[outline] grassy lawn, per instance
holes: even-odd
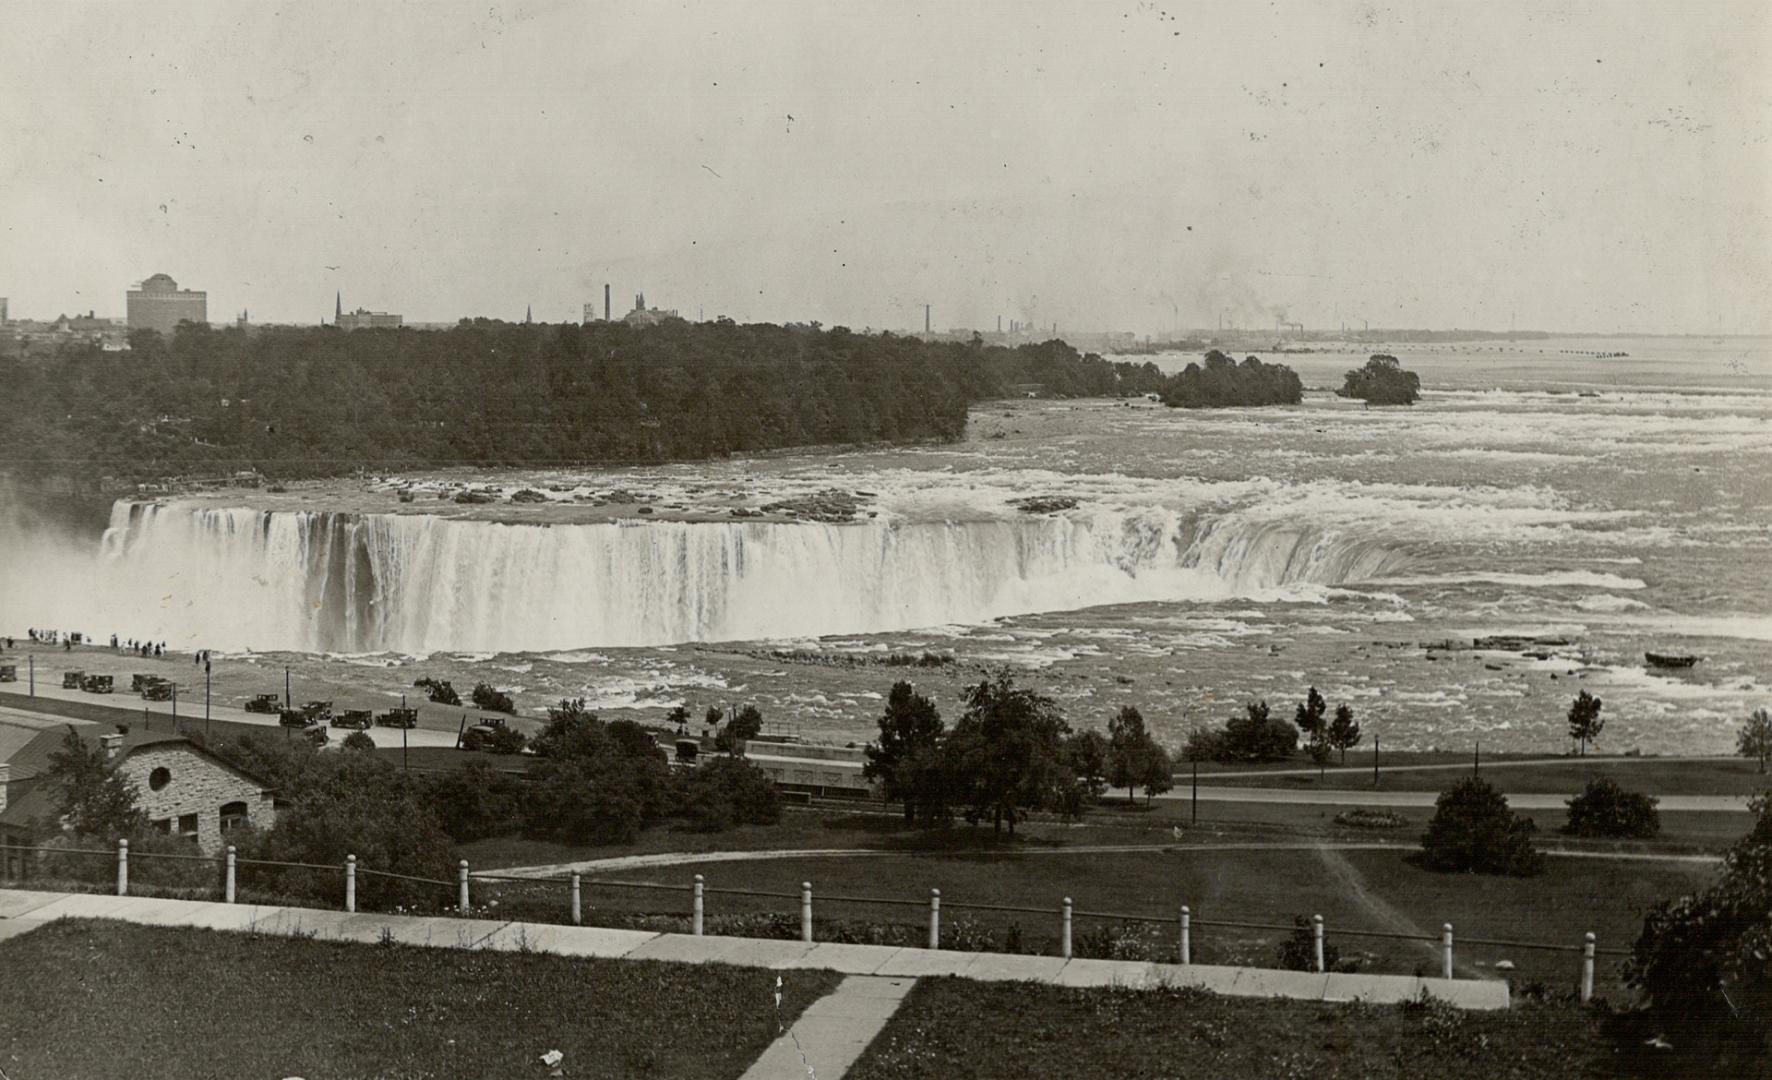
[[[1614,1073],[1612,1052],[1592,1012],[1567,1004],[1526,1004],[1501,1013],[1459,1013],[1444,1007],[1387,1007],[1221,998],[1198,992],[1063,988],[1029,984],[976,984],[954,979],[922,979],[846,1080],[958,1080],[1011,1077],[1021,1080],[1122,1080],[1184,1076],[1192,1080],[1298,1077],[1406,1078],[1410,1080],[1528,1080]]]
[[[991,936],[997,948],[1012,925],[1024,951],[1056,952],[1061,900],[1070,895],[1077,911],[1170,917],[1186,902],[1196,921],[1193,944],[1196,962],[1272,965],[1282,932],[1201,925],[1201,920],[1289,924],[1294,915],[1324,914],[1330,942],[1374,972],[1438,971],[1437,951],[1425,943],[1339,936],[1338,929],[1437,933],[1442,923],[1453,922],[1458,937],[1579,945],[1585,932],[1595,931],[1603,947],[1628,948],[1640,930],[1643,912],[1657,901],[1691,890],[1709,878],[1710,867],[1554,858],[1536,879],[1437,874],[1406,863],[1404,851],[1196,851],[1148,853],[891,854],[862,858],[808,858],[656,868],[600,875],[600,880],[657,882],[686,887],[699,871],[710,889],[752,890],[797,896],[801,881],[813,883],[817,919],[925,926],[930,887],[942,889],[944,932],[961,932],[966,925]],[[1461,975],[1494,977],[1494,961],[1511,960],[1516,982],[1572,987],[1579,971],[1575,954],[1467,944],[1454,951]],[[635,912],[687,913],[688,892],[657,892],[586,884],[587,919],[619,921]],[[794,923],[797,899],[736,897],[710,891],[706,910],[712,916],[773,912]],[[563,913],[565,887],[543,886],[483,887],[480,896],[530,902]],[[1144,929],[1151,955],[1172,958],[1177,928],[1171,922]],[[1599,983],[1617,992],[1616,958],[1601,957]],[[842,901],[842,897],[893,897],[916,902],[914,907]],[[1041,908],[1041,913],[966,911],[967,904]],[[1113,922],[1079,915],[1074,931],[1080,937]]]
[[[741,968],[337,943],[202,930],[143,927],[105,921],[59,921],[0,945],[0,1066],[13,1078],[374,1076],[407,1077],[548,1075],[538,1055],[560,1049],[566,1076],[737,1078],[806,1004],[835,988],[832,972],[787,971],[779,1014],[773,1000],[776,972]]]

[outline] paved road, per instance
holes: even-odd
[[[743,851],[678,852],[609,857],[574,862],[493,869],[474,873],[474,877],[554,878],[572,873],[589,874],[673,866],[811,858],[865,858],[914,855],[977,858],[982,852],[909,851],[869,848],[843,848],[835,849],[772,849]],[[1414,842],[1389,842],[1254,841],[1244,842],[1189,844],[1082,845],[1062,848],[1030,848],[1004,853],[1019,856],[1058,856],[1112,853],[1164,853],[1185,854],[1236,851],[1356,851],[1415,850]],[[1685,864],[1714,864],[1721,858],[1715,855],[1642,852],[1615,852],[1575,849],[1543,848],[1544,855],[1554,857]]]
[[[1437,792],[1384,791],[1271,788],[1213,785],[1200,785],[1197,796],[1203,801],[1246,803],[1403,808],[1432,808],[1438,796]],[[1666,795],[1658,797],[1660,811],[1748,812],[1749,795]],[[1566,810],[1570,794],[1506,794],[1511,809],[1518,810]],[[1191,789],[1184,786],[1156,798],[1185,801],[1192,797]]]
[[[1732,755],[1664,757],[1633,755],[1590,755],[1583,757],[1560,756],[1528,759],[1496,759],[1488,763],[1491,768],[1502,769],[1581,765],[1646,764],[1664,764],[1670,762],[1741,762],[1741,757]],[[1199,773],[1199,779],[1258,779],[1269,777],[1336,775],[1370,776],[1374,770],[1369,764],[1364,766],[1331,766],[1321,770],[1315,767],[1235,772],[1222,771]],[[1471,761],[1445,763],[1390,765],[1379,765],[1379,773],[1465,771],[1471,769]],[[1174,775],[1177,783],[1187,783],[1191,774],[1179,771]]]
[[[172,702],[150,702],[128,694],[126,680],[123,691],[107,696],[60,688],[60,672],[54,673],[55,686],[47,686],[43,665],[38,665],[36,698],[88,707],[81,717],[108,723],[120,715],[132,715],[139,720],[146,711],[156,718],[155,728],[162,726],[157,718],[165,718],[165,726],[171,728]],[[236,707],[212,704],[210,714],[214,720],[256,725],[272,729],[280,728],[277,716],[249,712]],[[454,747],[456,732],[418,728],[407,730],[407,745],[411,747]],[[33,702],[21,684],[4,684],[0,694],[0,706],[29,711]],[[204,710],[200,689],[195,702],[181,697],[176,717],[188,728],[202,725]],[[401,746],[399,729],[379,727],[368,732],[379,746]],[[343,729],[332,729],[331,745],[338,745],[349,732]]]

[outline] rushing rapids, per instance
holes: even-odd
[[[851,524],[650,521],[546,526],[442,519],[422,515],[284,511],[124,502],[116,505],[96,568],[109,609],[151,614],[161,638],[236,648],[345,652],[568,648],[879,632],[1113,603],[1260,597],[1382,576],[1404,564],[1400,553],[1366,539],[1233,515],[1199,521],[1159,508],[955,522],[874,522]],[[97,611],[80,621],[104,625]]]

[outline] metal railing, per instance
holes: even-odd
[[[691,934],[704,935],[709,896],[768,901],[798,901],[801,942],[815,943],[814,891],[811,882],[802,882],[799,892],[709,887],[702,873],[683,883],[608,878],[586,879],[581,872],[533,877],[471,871],[467,859],[459,860],[454,881],[360,866],[355,854],[336,864],[241,858],[232,844],[220,855],[165,852],[131,852],[128,839],[119,839],[114,849],[47,847],[0,844],[0,857],[14,850],[47,862],[65,856],[114,858],[116,896],[130,896],[130,865],[148,859],[215,864],[222,877],[219,891],[225,903],[238,903],[240,870],[251,867],[339,874],[343,910],[357,911],[357,882],[366,876],[445,890],[454,888],[454,908],[459,915],[472,915],[472,883],[531,886],[547,891],[564,885],[569,922],[582,925],[584,888],[689,894]],[[824,905],[927,908],[927,949],[941,949],[943,911],[1051,917],[1057,923],[1059,956],[1074,959],[1074,924],[1078,920],[1175,928],[1174,956],[1181,965],[1193,963],[1195,928],[1291,933],[1309,928],[1312,970],[1327,974],[1326,954],[1327,924],[1319,913],[1302,925],[1234,919],[1198,918],[1185,903],[1169,914],[1077,909],[1069,896],[1057,907],[954,901],[932,887],[927,900],[898,896],[826,895],[819,898]],[[1462,938],[1466,946],[1580,954],[1579,999],[1585,1003],[1593,997],[1597,956],[1626,957],[1629,950],[1598,947],[1595,933],[1587,932],[1578,944],[1496,938]],[[1453,924],[1443,923],[1438,935],[1337,927],[1336,937],[1409,942],[1438,946],[1441,978],[1455,978]]]

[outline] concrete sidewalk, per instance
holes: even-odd
[[[717,962],[771,969],[818,968],[855,976],[910,978],[945,975],[988,981],[1028,981],[1075,987],[1195,987],[1222,995],[1322,1001],[1404,1002],[1424,991],[1457,1007],[1476,1010],[1507,1009],[1508,985],[1501,981],[1427,978],[1401,975],[1317,973],[1195,964],[1191,965],[923,949],[917,948],[676,934],[634,930],[433,916],[407,916],[94,894],[72,894],[0,889],[0,941],[58,918],[106,918],[151,925],[198,927],[371,943],[390,941],[419,946],[540,952],[571,956],[648,959],[687,963]]]

